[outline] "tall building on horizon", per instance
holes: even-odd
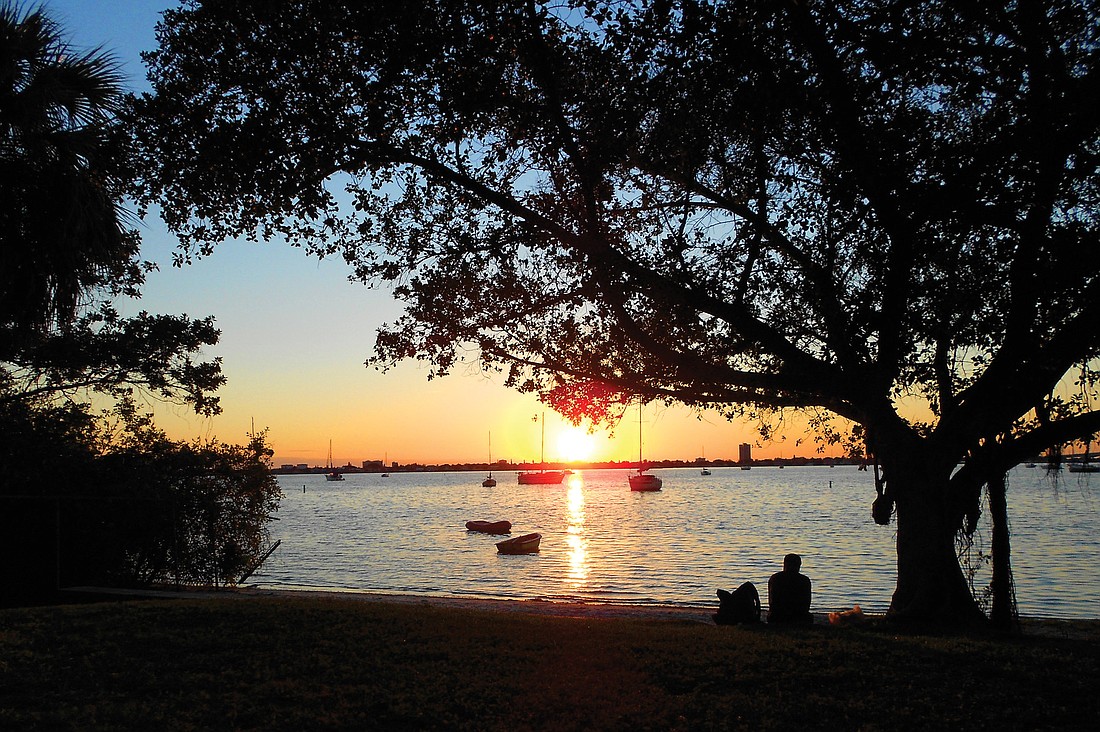
[[[739,464],[744,465],[751,464],[752,460],[751,452],[752,448],[751,444],[747,443],[741,443],[739,446]]]

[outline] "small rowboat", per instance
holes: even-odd
[[[541,534],[537,533],[533,533],[498,542],[496,545],[499,553],[504,554],[526,554],[538,552],[541,539]]]
[[[465,526],[468,530],[478,532],[489,534],[506,534],[510,533],[511,523],[505,520],[492,522],[481,520],[467,521]]]

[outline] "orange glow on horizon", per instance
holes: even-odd
[[[358,467],[365,461],[384,460],[388,463],[434,465],[494,462],[531,463],[541,460],[542,416],[545,412],[545,461],[550,462],[637,462],[638,440],[636,416],[631,414],[613,429],[589,433],[586,425],[574,426],[528,394],[517,394],[486,379],[457,377],[427,381],[420,369],[404,367],[382,376],[343,362],[325,365],[314,378],[296,380],[294,371],[278,368],[252,374],[230,370],[230,384],[223,393],[223,414],[213,418],[199,418],[168,406],[154,406],[158,425],[175,440],[214,439],[243,444],[252,425],[258,430],[268,429],[269,444],[274,450],[274,465],[324,466],[331,439],[334,464]],[[690,462],[704,456],[709,461],[736,461],[740,442],[752,443],[754,459],[818,457],[817,445],[806,436],[798,419],[787,420],[786,438],[762,444],[752,424],[728,421],[710,412],[701,416],[684,407],[652,408],[644,417],[644,456],[647,461],[677,460]],[[838,448],[830,448],[824,454],[839,454]]]

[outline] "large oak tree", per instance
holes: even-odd
[[[730,0],[354,2],[296,1],[263,3],[185,2],[158,26],[160,49],[147,57],[155,93],[135,102],[147,200],[160,203],[186,254],[203,254],[228,236],[281,237],[323,255],[340,253],[366,283],[389,282],[408,309],[378,334],[374,363],[420,358],[444,375],[465,358],[508,374],[509,385],[538,392],[567,415],[612,419],[626,399],[661,399],[738,414],[793,408],[818,410],[848,419],[882,472],[875,517],[897,522],[898,579],[891,610],[896,617],[966,620],[979,614],[955,554],[955,533],[972,528],[984,485],[1002,489],[1004,473],[1023,458],[1098,430],[1100,414],[1093,410],[1100,302],[1098,271],[1098,19],[1094,1],[1024,0],[999,5],[931,0]]]

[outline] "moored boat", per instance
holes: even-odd
[[[332,441],[330,440],[328,459],[326,468],[328,472],[325,473],[325,477],[327,481],[341,481],[345,480],[341,472],[334,467],[332,459]]]
[[[496,543],[497,551],[502,554],[526,554],[538,552],[541,540],[541,533],[532,533],[498,542]]]
[[[539,470],[541,471],[523,472],[518,474],[518,483],[522,485],[544,485],[561,484],[565,477],[565,471],[551,471]]]
[[[629,476],[628,480],[631,491],[660,491],[662,487],[663,483],[662,479],[654,475],[638,471],[638,474]]]
[[[482,487],[494,487],[498,484],[492,474],[492,465],[491,442],[491,433],[489,433],[489,470],[488,475],[482,482]]]
[[[474,520],[464,523],[467,530],[489,534],[506,534],[510,533],[511,523],[505,520],[495,521]]]
[[[542,433],[540,457],[540,469],[537,471],[521,472],[517,474],[518,483],[521,485],[548,485],[561,484],[565,477],[567,471],[548,471],[544,469],[545,461],[545,411],[542,416]]]
[[[651,474],[646,473],[646,467],[642,458],[642,405],[639,401],[639,457],[637,474],[628,477],[629,487],[631,491],[645,492],[660,491],[662,488],[663,480]]]

